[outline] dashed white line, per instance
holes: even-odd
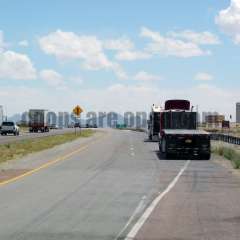
[[[190,162],[190,160],[187,160],[183,167],[178,174],[168,186],[164,191],[157,196],[151,204],[145,211],[138,221],[137,222],[133,227],[126,237],[125,240],[129,240],[134,239],[141,228],[160,201],[162,200],[164,196],[168,194],[168,193],[176,184],[181,176],[187,168]]]

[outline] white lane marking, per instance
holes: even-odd
[[[130,150],[133,151],[134,149],[135,148],[131,147]]]
[[[176,184],[181,176],[187,168],[190,162],[190,160],[187,160],[183,167],[177,175],[164,191],[158,196],[154,199],[150,206],[148,207],[140,218],[128,234],[125,239],[126,240],[134,239],[141,228],[160,201],[162,200],[164,196],[168,194],[168,193]]]
[[[136,208],[128,221],[123,228],[119,233],[115,239],[113,240],[118,240],[121,235],[128,227],[132,222],[138,213],[140,213],[142,209],[144,209],[146,198],[146,196],[143,196],[141,199],[141,200]]]

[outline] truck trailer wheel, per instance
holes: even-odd
[[[169,153],[167,151],[166,140],[164,137],[161,141],[161,144],[159,144],[159,149],[161,154],[164,159],[168,159],[169,157]]]

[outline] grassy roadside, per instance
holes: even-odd
[[[229,160],[232,164],[235,169],[240,169],[240,155],[239,151],[238,151],[231,147],[221,146],[216,146],[212,148],[212,152],[225,158]]]
[[[72,141],[79,138],[92,136],[92,135],[96,132],[90,129],[88,130],[82,130],[82,132],[75,135],[75,133],[67,133],[60,135],[42,137],[42,138],[29,139],[11,143],[5,144],[0,145],[0,163],[13,159],[19,158],[31,153],[38,152],[42,150],[48,149],[61,144]]]

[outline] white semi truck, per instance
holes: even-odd
[[[162,108],[153,104],[151,110],[149,117],[148,124],[148,134],[149,140],[158,140],[159,133],[160,129],[160,114],[162,110]]]
[[[3,106],[1,104],[0,107],[0,125],[1,127],[2,123],[4,120]]]
[[[48,132],[49,130],[49,124],[47,119],[47,115],[48,111],[43,109],[30,109],[29,112],[29,132],[37,132],[39,131],[44,132]]]

